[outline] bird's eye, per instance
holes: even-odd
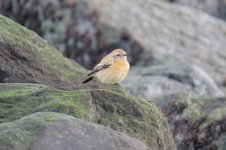
[[[117,54],[117,56],[120,56],[120,54]]]

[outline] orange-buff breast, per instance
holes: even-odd
[[[130,67],[129,63],[125,60],[119,60],[117,61],[108,68],[104,70],[97,72],[95,76],[103,83],[112,84],[119,83],[125,78],[128,73]]]

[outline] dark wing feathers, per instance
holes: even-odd
[[[89,76],[97,72],[105,69],[110,67],[112,65],[112,61],[111,63],[105,64],[99,64],[87,75]],[[92,80],[93,78],[93,76],[90,77],[82,82],[82,83],[86,83]]]
[[[89,76],[97,72],[107,68],[111,66],[112,63],[108,63],[110,64],[100,64],[95,67],[88,75]]]

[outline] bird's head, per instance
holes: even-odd
[[[114,60],[118,61],[116,60],[127,60],[127,53],[122,49],[117,49],[113,50],[110,54],[114,59]]]

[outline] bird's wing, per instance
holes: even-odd
[[[95,73],[108,68],[113,64],[113,61],[109,63],[101,64],[101,63],[95,66],[95,68],[87,75],[89,76]]]

